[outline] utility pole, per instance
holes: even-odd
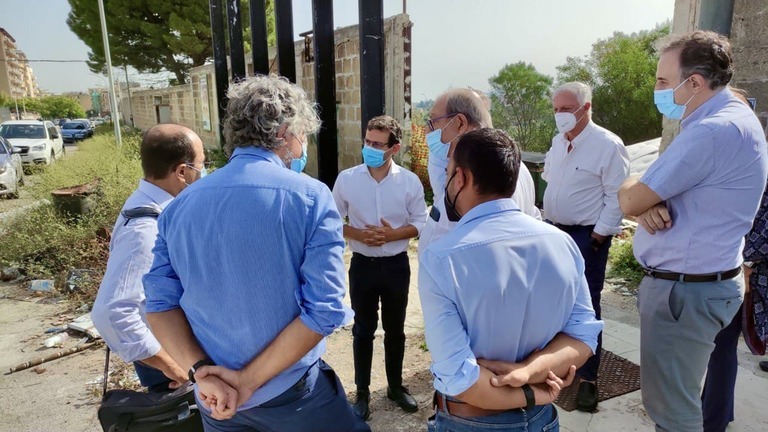
[[[112,65],[108,37],[103,0],[98,0],[99,11],[100,17],[104,48],[104,53],[107,65],[107,72],[109,81],[110,89],[111,115],[111,119],[114,125],[116,141],[118,147],[122,146],[122,141],[120,127],[120,120],[118,114],[117,104],[114,81],[112,74]]]
[[[131,126],[134,127],[134,122],[133,118],[134,118],[133,112],[132,97],[130,83],[128,75],[128,72],[127,65],[125,64],[123,65],[126,78],[126,80],[128,95],[129,102],[130,116],[129,118],[131,122]]]

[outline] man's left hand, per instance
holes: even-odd
[[[672,218],[664,202],[654,206],[636,217],[638,224],[644,228],[649,234],[653,235],[658,231],[668,229],[672,227]]]
[[[382,226],[366,225],[366,229],[373,231],[378,234],[380,240],[382,244],[388,243],[394,241],[393,236],[393,229],[390,223],[388,223],[384,218],[380,219]]]
[[[596,253],[599,249],[600,249],[608,237],[597,233],[593,231],[591,234],[592,241],[591,244]]]
[[[237,400],[236,407],[243,405],[252,396],[256,389],[254,385],[250,384],[244,375],[243,371],[236,371],[220,366],[203,366],[195,375],[196,381],[212,375],[222,380],[237,391]]]

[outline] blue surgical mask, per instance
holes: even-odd
[[[449,145],[452,140],[446,143],[442,143],[442,134],[443,128],[439,128],[441,129],[436,129],[426,135],[426,142],[429,148],[430,155],[434,156],[441,159],[447,159],[448,157]],[[446,126],[447,127],[456,117],[453,117]]]
[[[383,150],[376,149],[365,144],[362,149],[362,154],[364,163],[368,166],[372,168],[378,168],[384,165],[386,161],[384,157],[386,152]]]
[[[200,173],[200,179],[204,178],[207,174],[207,169],[205,166],[201,169],[196,168],[193,164],[189,163],[185,165],[186,166]]]
[[[683,118],[687,105],[693,99],[693,94],[686,103],[682,105],[675,103],[674,98],[674,94],[676,90],[689,80],[686,79],[673,89],[655,90],[654,93],[654,102],[659,112],[668,118],[674,120],[679,120]]]
[[[293,158],[293,157],[289,149],[288,154],[290,158],[291,156],[291,161],[289,167],[292,171],[297,173],[301,173],[305,167],[307,163],[307,149],[308,145],[306,141],[302,143],[302,156],[299,158]]]

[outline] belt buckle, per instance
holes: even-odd
[[[653,270],[645,268],[643,268],[643,273],[648,277],[655,278],[654,274],[656,273]]]

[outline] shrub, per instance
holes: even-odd
[[[620,236],[615,238],[609,253],[609,267],[608,276],[623,279],[632,284],[636,287],[640,282],[643,277],[642,268],[635,258],[633,252],[633,246],[631,233],[624,236]]]
[[[39,205],[16,217],[3,227],[5,231],[0,239],[0,265],[19,267],[27,279],[55,278],[57,287],[62,287],[67,270],[78,268],[89,268],[103,274],[108,256],[108,236],[96,234],[110,231],[124,202],[136,187],[142,174],[138,150],[140,139],[137,134],[123,136],[123,147],[117,148],[113,137],[104,134],[82,142],[77,153],[48,167],[29,188]],[[58,213],[50,200],[52,190],[90,182],[99,178],[99,192],[93,212],[76,220],[70,219]],[[94,296],[98,286],[88,288],[87,296]]]

